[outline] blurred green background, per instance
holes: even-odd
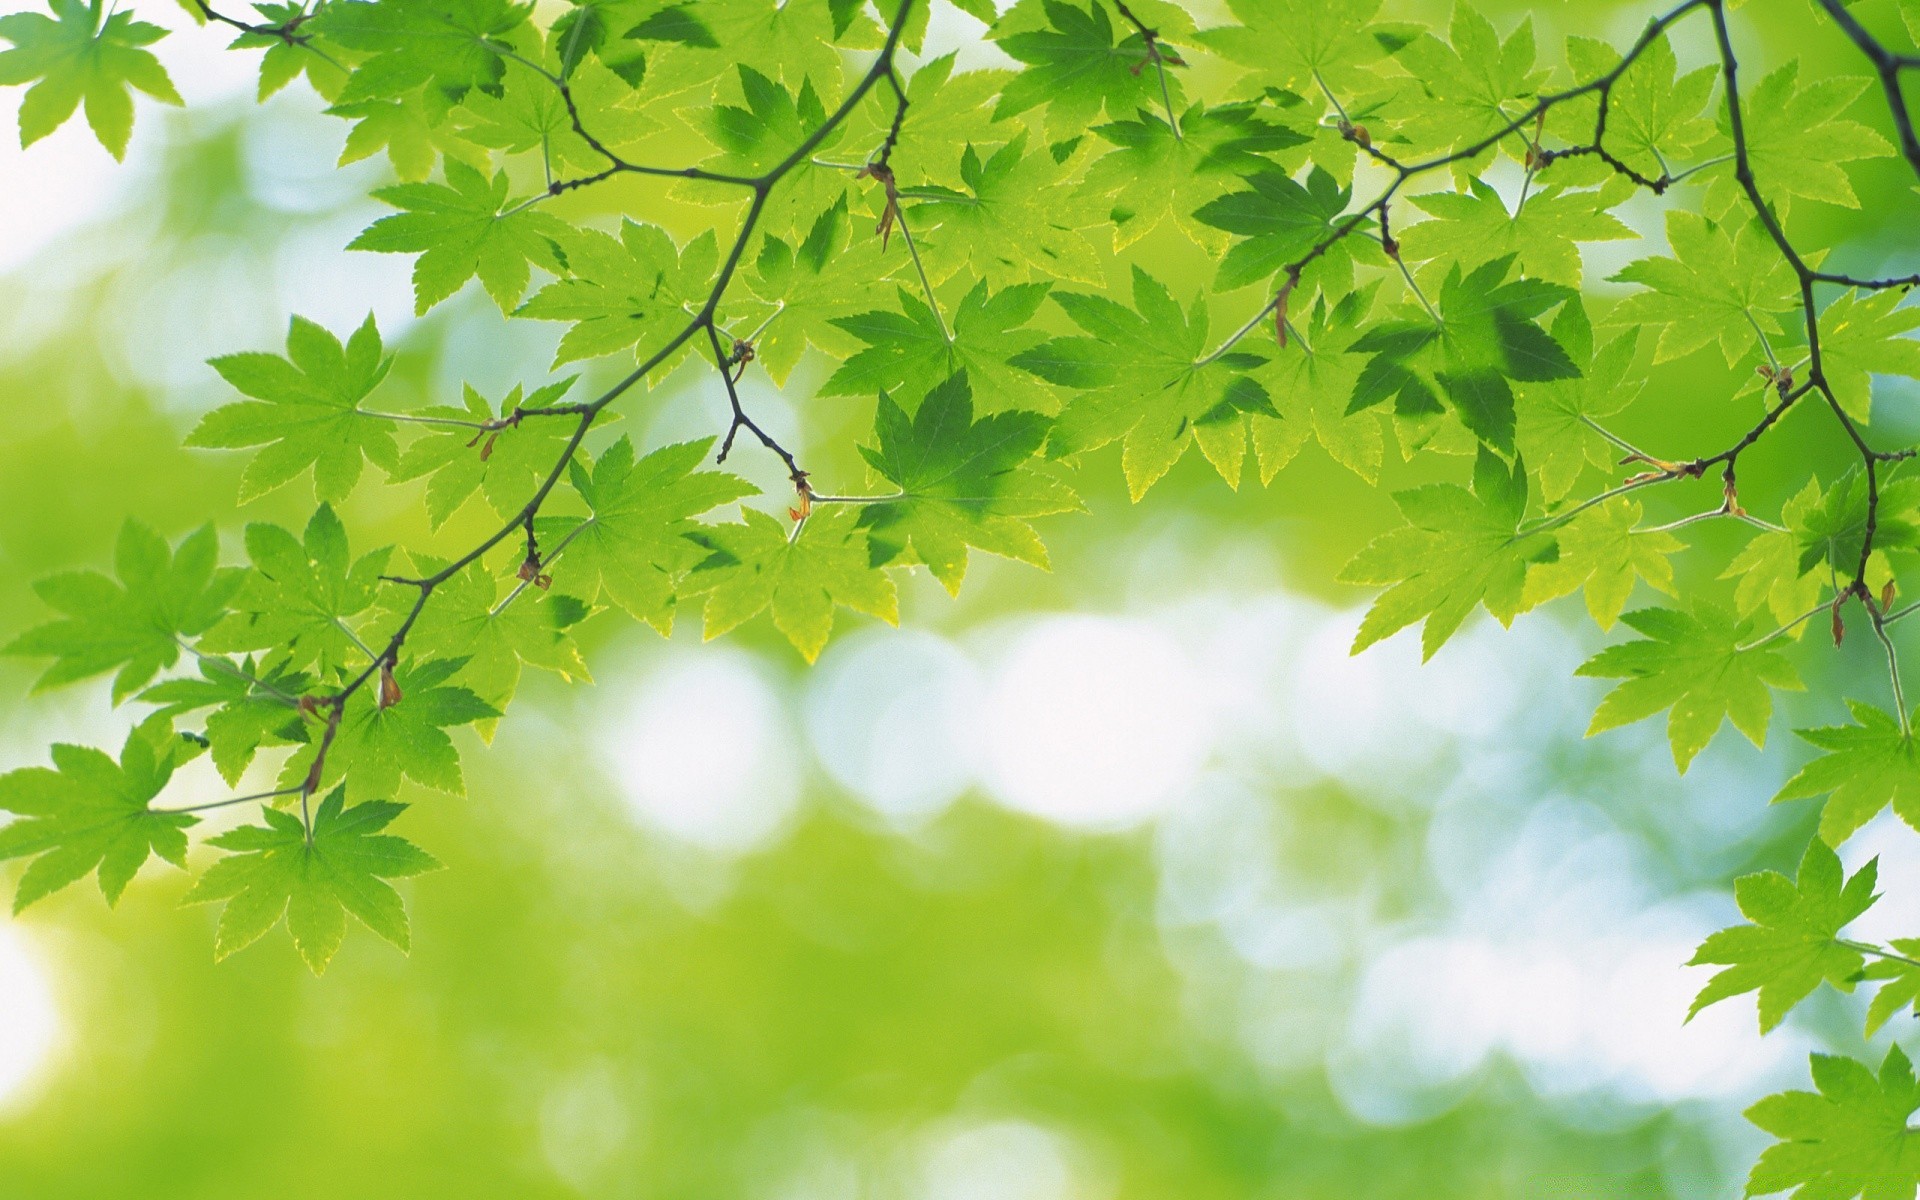
[[[1390,499],[1310,449],[1269,488],[1226,489],[1195,454],[1136,509],[1108,455],[1081,472],[1093,515],[1051,523],[1052,575],[978,557],[958,602],[918,576],[905,588],[901,629],[847,621],[812,670],[760,623],[704,648],[692,618],[669,641],[605,615],[585,627],[595,685],[531,678],[491,748],[467,740],[468,797],[420,793],[401,827],[450,868],[411,884],[412,957],[357,931],[323,980],[310,977],[280,933],[216,967],[210,910],[177,908],[185,877],[150,865],[115,912],[78,886],[0,928],[0,1197],[766,1197],[781,1200],[1115,1200],[1152,1197],[1732,1197],[1762,1139],[1738,1114],[1764,1092],[1801,1083],[1807,1048],[1849,1045],[1851,1001],[1826,992],[1765,1041],[1741,1004],[1680,1023],[1700,976],[1681,967],[1702,935],[1734,919],[1728,879],[1797,854],[1813,812],[1765,803],[1798,755],[1785,728],[1836,716],[1830,690],[1783,712],[1765,754],[1724,738],[1680,781],[1657,727],[1580,740],[1599,688],[1570,674],[1600,638],[1577,609],[1473,627],[1423,669],[1407,636],[1353,660],[1344,653],[1364,597],[1330,583],[1345,558],[1394,518]],[[131,162],[116,167],[77,122],[29,152],[0,147],[0,637],[42,617],[28,582],[54,569],[100,564],[125,513],[177,535],[213,517],[235,553],[246,520],[305,518],[305,482],[236,510],[238,458],[179,449],[196,415],[227,398],[205,357],[274,345],[292,311],[343,329],[372,309],[401,355],[388,408],[543,381],[558,327],[503,319],[477,291],[414,321],[402,260],[339,249],[381,209],[364,198],[381,165],[331,166],[344,131],[302,86],[255,108],[249,54],[223,54],[220,35],[185,28],[159,46],[190,108],[142,107]],[[1865,211],[1796,209],[1796,229],[1844,269],[1913,268],[1919,210],[1904,168],[1888,160],[1853,171]],[[1708,353],[1664,368],[1624,431],[1682,452],[1751,425],[1756,389]],[[0,767],[39,762],[52,739],[114,745],[132,713],[110,709],[104,683],[28,697],[32,664],[0,660]],[[857,404],[808,399],[824,364],[805,364],[783,397],[760,376],[746,400],[838,492],[856,485]],[[724,395],[697,366],[624,403],[622,429],[651,444],[723,428]],[[1838,34],[1813,36],[1801,0],[1772,0],[1741,11],[1743,49],[1768,65],[1799,54],[1808,73],[1861,71]],[[429,536],[416,486],[362,486],[347,514],[357,544],[462,545],[486,520],[473,508]],[[1860,936],[1920,933],[1920,839],[1877,823],[1849,851],[1881,855],[1885,898]],[[1485,2],[1502,30],[1531,10],[1545,48],[1574,32],[1630,39],[1645,4]],[[1822,423],[1798,414],[1742,468],[1748,505],[1778,504],[1782,453],[1845,461]],[[1197,287],[1212,267],[1165,230],[1155,272]],[[691,234],[701,217],[638,188],[617,201]],[[1866,645],[1806,659],[1835,682],[1878,670]],[[1601,245],[1587,263],[1591,281],[1649,247]],[[203,762],[176,784],[182,802],[222,794]],[[978,26],[957,17],[935,33],[977,57]],[[1658,239],[1659,207],[1636,199],[1622,213]],[[1445,20],[1444,6],[1389,0],[1390,15]],[[778,464],[737,460],[778,502]],[[1725,561],[1707,526],[1699,584]],[[141,3],[142,18],[185,26],[172,5]],[[1705,61],[1694,30],[1680,44],[1683,66]]]

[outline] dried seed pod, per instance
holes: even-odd
[[[381,662],[378,700],[380,709],[390,708],[401,701],[403,694],[393,675],[393,663],[390,658]]]

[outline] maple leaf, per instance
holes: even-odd
[[[820,389],[821,396],[868,395],[885,391],[924,395],[959,371],[966,371],[991,409],[1022,408],[1051,411],[1058,403],[1036,376],[1019,366],[1019,356],[1046,340],[1045,332],[1028,325],[1048,294],[1049,284],[1014,284],[995,292],[980,280],[951,312],[951,330],[928,304],[902,288],[898,292],[900,312],[872,311],[834,320],[836,327],[865,343],[867,347],[848,357]]]
[[[1312,92],[1320,80],[1337,93],[1349,94],[1375,82],[1370,68],[1410,39],[1400,28],[1372,24],[1380,8],[1379,0],[1229,0],[1228,8],[1241,25],[1202,30],[1196,38],[1232,62],[1256,70],[1258,78],[1298,93]]]
[[[1519,532],[1528,502],[1525,466],[1517,460],[1511,468],[1483,447],[1475,460],[1472,491],[1452,484],[1436,484],[1396,493],[1394,500],[1410,524],[1377,537],[1340,572],[1341,582],[1388,587],[1374,602],[1360,626],[1351,649],[1354,654],[1422,619],[1422,659],[1430,658],[1481,604],[1506,626],[1525,608],[1524,585],[1529,565],[1550,560],[1558,552],[1553,536]]]
[[[1046,550],[1029,522],[1032,518],[1080,509],[1079,497],[1064,483],[1029,460],[1045,441],[1050,420],[1041,414],[1014,410],[993,413],[975,420],[970,383],[961,372],[929,392],[911,417],[887,394],[879,398],[875,427],[877,446],[860,448],[872,468],[902,491],[899,499],[862,506],[858,523],[867,533],[872,565],[900,562],[909,553],[952,593],[957,593],[967,568],[969,547],[1047,568]]]
[[[1863,971],[1863,979],[1883,984],[1870,1004],[1864,1023],[1865,1036],[1870,1038],[1893,1016],[1905,1008],[1920,1005],[1920,939],[1905,939],[1895,938],[1888,943],[1898,957],[1882,957],[1868,964]]]
[[[388,423],[362,415],[357,406],[385,377],[392,361],[386,357],[371,313],[344,347],[331,332],[304,317],[294,316],[289,326],[286,357],[254,352],[232,354],[209,360],[221,377],[250,400],[224,405],[205,415],[186,440],[187,446],[220,449],[260,447],[243,471],[238,498],[243,502],[272,491],[312,466],[316,497],[324,502],[342,499],[353,489],[367,460],[390,470],[397,461],[397,446]]]
[[[418,315],[449,297],[475,275],[503,312],[512,311],[530,283],[530,263],[557,274],[564,269],[556,240],[569,232],[570,226],[552,215],[510,199],[508,177],[504,170],[489,178],[481,171],[450,157],[444,164],[445,183],[404,183],[375,190],[373,196],[406,211],[380,218],[349,243],[348,248],[385,253],[420,253],[412,272]]]
[[[123,158],[134,120],[132,88],[175,106],[183,103],[159,60],[144,48],[166,35],[164,27],[134,20],[131,11],[114,12],[103,0],[47,0],[52,16],[22,11],[0,17],[0,36],[13,46],[0,54],[0,86],[32,84],[19,106],[18,125],[23,148],[55,131],[84,101],[86,118],[98,141],[118,160]]]
[[[1850,1058],[1820,1054],[1811,1055],[1811,1072],[1818,1094],[1793,1090],[1764,1098],[1746,1111],[1748,1120],[1783,1141],[1764,1151],[1746,1183],[1748,1196],[1798,1188],[1794,1195],[1805,1198],[1904,1200],[1913,1196],[1920,1177],[1920,1144],[1906,1122],[1920,1102],[1920,1089],[1906,1055],[1897,1045],[1890,1047],[1877,1078],[1866,1065]]]
[[[1432,262],[1423,274],[1459,263],[1479,263],[1511,255],[1525,275],[1577,288],[1582,274],[1578,243],[1624,240],[1639,236],[1607,210],[1631,198],[1634,185],[1617,177],[1596,191],[1568,191],[1549,186],[1534,189],[1516,211],[1510,212],[1495,190],[1478,178],[1470,178],[1468,193],[1432,192],[1410,197],[1412,203],[1435,218],[1409,226],[1400,240],[1404,257],[1413,262]]]
[[[1871,376],[1875,374],[1920,378],[1920,339],[1908,335],[1920,325],[1920,307],[1900,307],[1901,295],[1890,290],[1864,294],[1849,289],[1820,315],[1822,370],[1834,397],[1852,417],[1865,423],[1871,416]]]
[[[1569,494],[1588,468],[1612,469],[1621,449],[1602,432],[1598,422],[1624,411],[1641,394],[1645,380],[1631,377],[1638,333],[1630,330],[1595,350],[1592,329],[1583,304],[1576,298],[1563,305],[1550,332],[1579,370],[1578,378],[1523,384],[1517,396],[1515,445],[1533,469],[1544,501],[1554,504]]]
[[[696,469],[713,445],[713,438],[666,446],[636,460],[630,439],[624,437],[609,447],[589,469],[577,461],[569,466],[571,484],[592,511],[588,518],[557,518],[541,523],[540,544],[567,547],[559,582],[589,601],[601,595],[666,635],[672,628],[677,580],[705,557],[700,546],[686,535],[703,530],[692,517],[758,492],[737,475]]]
[[[1096,254],[1078,230],[1088,216],[1084,201],[1075,202],[1066,167],[1047,152],[1028,154],[1025,129],[983,161],[972,143],[967,144],[959,167],[963,186],[957,190],[930,186],[903,190],[903,197],[917,201],[906,212],[924,258],[938,282],[969,264],[977,276],[997,285],[1048,275],[1094,284],[1103,278]]]
[[[1202,206],[1194,215],[1197,221],[1247,239],[1235,243],[1222,259],[1213,286],[1218,290],[1228,290],[1267,280],[1305,257],[1316,245],[1333,237],[1337,219],[1351,201],[1351,188],[1341,188],[1331,175],[1316,166],[1304,186],[1276,168],[1265,169],[1244,178],[1251,190],[1226,194]],[[1354,248],[1367,242],[1363,232],[1373,224],[1369,220],[1328,249],[1314,267],[1321,275],[1350,285]]]
[[[1821,497],[1818,503],[1796,511],[1788,526],[1799,542],[1799,571],[1804,574],[1823,564],[1833,571],[1850,577],[1859,565],[1870,516],[1874,521],[1874,552],[1920,547],[1920,478],[1886,479],[1882,473],[1878,504],[1871,504],[1867,478],[1857,465],[1844,473]]]
[[[4,654],[21,657],[52,657],[56,661],[38,678],[36,691],[118,669],[111,692],[116,703],[176,661],[184,638],[198,636],[218,621],[243,581],[243,571],[217,567],[218,539],[212,524],[201,527],[171,551],[162,536],[132,518],[123,524],[115,546],[115,581],[95,571],[68,572],[37,581],[33,590],[63,617],[25,632],[5,647]]]
[[[557,73],[562,64],[550,52],[549,67],[538,71],[519,62],[509,62],[498,96],[476,89],[467,93],[454,119],[466,141],[512,153],[539,151],[546,166],[569,165],[586,174],[603,168],[608,160],[575,129],[573,111],[593,114],[589,130],[599,144],[618,153],[660,128],[635,102],[634,86],[595,59],[584,59],[566,75],[568,92],[564,95],[553,83],[549,71]],[[570,95],[575,109],[567,107]]]
[[[1792,271],[1757,221],[1750,220],[1733,229],[1692,213],[1676,210],[1667,212],[1667,236],[1674,255],[1634,261],[1610,278],[1614,281],[1640,284],[1649,290],[1628,295],[1607,316],[1613,324],[1657,326],[1661,330],[1654,361],[1674,360],[1717,341],[1730,367],[1755,351],[1757,336],[1778,337],[1783,333],[1777,316],[1798,307],[1798,288]]]
[[[1277,415],[1263,385],[1245,372],[1264,363],[1264,356],[1239,351],[1203,362],[1208,326],[1205,296],[1197,297],[1185,313],[1162,284],[1137,265],[1133,269],[1133,308],[1099,295],[1055,291],[1052,298],[1088,336],[1060,337],[1014,357],[1011,363],[1059,385],[1077,389],[1049,435],[1048,453],[1056,458],[1080,453],[1123,439],[1122,463],[1132,498],[1136,501],[1179,460],[1195,439],[1226,482],[1237,486],[1244,447],[1244,413]]]
[[[401,456],[390,476],[396,482],[427,476],[426,506],[430,524],[437,528],[478,490],[501,517],[520,511],[561,458],[573,431],[573,421],[536,415],[488,432],[459,427],[434,431],[414,441]],[[483,424],[511,417],[522,408],[539,409],[559,403],[576,378],[569,377],[524,396],[518,384],[495,407],[469,385],[462,389],[466,407],[434,406],[409,415],[429,420],[463,421]]]
[[[1196,102],[1179,116],[1177,129],[1158,114],[1144,109],[1133,118],[1095,126],[1090,132],[1116,148],[1089,164],[1076,194],[1108,204],[1115,250],[1126,248],[1168,220],[1212,251],[1226,226],[1212,226],[1196,214],[1224,194],[1245,175],[1259,180],[1274,167],[1266,155],[1309,143],[1311,138],[1287,125],[1271,122],[1250,102],[1209,107]],[[1254,223],[1261,214],[1249,213],[1245,219]]]
[[[417,182],[427,179],[440,154],[474,165],[473,159],[484,163],[484,153],[460,136],[457,126],[447,119],[444,97],[436,105],[429,93],[415,91],[395,99],[359,101],[332,105],[326,112],[354,122],[346,137],[338,162],[341,166],[370,157],[384,149],[396,175],[404,181]]]
[[[1827,753],[1805,764],[1774,796],[1774,803],[1827,795],[1829,799],[1821,812],[1820,837],[1829,844],[1838,846],[1890,804],[1902,819],[1920,829],[1920,754],[1916,754],[1913,737],[1894,717],[1874,706],[1856,701],[1847,702],[1857,724],[1798,730],[1797,735]]]
[[[1743,618],[1763,607],[1783,626],[1808,612],[1819,600],[1826,584],[1821,575],[1802,570],[1801,536],[1793,530],[1806,527],[1808,515],[1822,504],[1822,493],[1817,480],[1810,477],[1800,492],[1783,506],[1782,519],[1786,529],[1764,531],[1753,536],[1719,578],[1737,580],[1735,596],[1736,610]]]
[[[470,89],[498,91],[504,72],[505,36],[526,22],[534,6],[501,0],[333,0],[314,11],[311,29],[337,44],[367,55],[354,68],[336,102],[344,103],[395,98],[425,86],[449,103],[460,101]]]
[[[1622,620],[1647,639],[1608,647],[1577,669],[1578,676],[1624,679],[1603,699],[1588,728],[1588,736],[1650,717],[1671,707],[1667,730],[1676,765],[1682,773],[1727,719],[1756,746],[1763,745],[1772,705],[1770,688],[1797,690],[1801,687],[1797,674],[1773,646],[1746,646],[1752,626],[1711,602],[1699,601],[1690,613],[1652,607],[1624,614]]]
[[[619,238],[593,230],[569,230],[559,237],[569,274],[537,291],[514,315],[575,322],[560,342],[553,365],[600,356],[634,346],[636,354],[649,354],[683,331],[706,301],[719,260],[718,240],[710,230],[679,249],[662,229],[623,219]]]
[[[465,791],[458,753],[446,729],[496,719],[502,714],[468,688],[452,686],[447,682],[465,666],[465,658],[404,661],[391,672],[399,699],[388,704],[380,693],[386,689],[365,685],[349,696],[315,789],[344,782],[358,795],[382,796],[396,793],[403,777],[437,790],[455,794]],[[278,782],[281,788],[298,789],[307,785],[323,737],[316,733],[283,764]]]
[[[261,811],[265,824],[240,826],[208,839],[212,845],[231,852],[212,865],[182,900],[187,904],[224,901],[214,947],[219,960],[257,941],[284,917],[301,958],[316,975],[323,973],[344,939],[347,913],[404,952],[410,946],[410,927],[402,900],[387,881],[439,870],[441,863],[406,839],[382,832],[408,805],[378,799],[346,807],[343,789],[335,789],[314,811],[311,839],[297,817],[270,808]]]
[[[137,698],[144,703],[159,705],[154,716],[174,719],[204,708],[212,708],[205,718],[205,736],[213,763],[228,784],[236,783],[262,745],[280,745],[304,740],[296,707],[313,682],[305,673],[268,669],[249,657],[241,662],[202,653],[198,661],[200,676],[168,679],[144,689]]]
[[[1337,304],[1328,305],[1325,295],[1318,297],[1303,324],[1303,335],[1289,340],[1299,348],[1296,353],[1283,353],[1255,373],[1266,386],[1278,418],[1256,413],[1249,420],[1262,483],[1270,483],[1309,439],[1316,440],[1332,458],[1371,484],[1377,482],[1383,458],[1384,441],[1379,417],[1371,412],[1349,413],[1348,402],[1365,360],[1347,351],[1359,335],[1359,320],[1370,306],[1373,287],[1343,295]]]
[[[129,882],[151,854],[184,868],[188,842],[184,831],[198,819],[186,813],[155,811],[148,802],[162,790],[177,765],[172,748],[159,754],[146,731],[136,728],[127,738],[118,761],[97,749],[58,743],[51,748],[54,768],[28,767],[0,775],[0,810],[15,814],[15,819],[0,828],[0,860],[36,855],[21,876],[12,906],[15,913],[97,869],[98,884],[109,905],[115,905]]]
[[[792,243],[772,234],[763,240],[752,271],[744,281],[751,294],[773,307],[762,333],[755,340],[755,360],[777,384],[784,384],[809,344],[843,358],[862,343],[843,329],[841,322],[882,304],[889,290],[885,280],[898,264],[888,262],[878,237],[852,238],[847,198],[844,194],[816,218],[805,238]]]
[[[1102,4],[1095,2],[1085,10],[1063,0],[1023,0],[1001,17],[995,28],[996,43],[1010,58],[1027,65],[1005,85],[993,114],[997,121],[1046,104],[1048,135],[1057,141],[1080,134],[1105,110],[1118,118],[1160,102],[1159,81],[1144,40],[1136,30],[1116,29]],[[1176,105],[1183,93],[1178,76],[1169,72],[1166,83]],[[1162,43],[1162,60],[1177,59],[1177,51]]]
[[[1893,146],[1868,126],[1839,116],[1875,84],[1867,78],[1823,74],[1800,87],[1798,59],[1771,72],[1741,99],[1747,160],[1762,193],[1784,213],[1795,196],[1858,209],[1858,200],[1842,163],[1888,155]],[[1744,201],[1744,193],[1729,171],[1718,176],[1706,200],[1709,211],[1721,211]],[[1730,127],[1723,111],[1720,120],[1721,137],[1731,141]]]
[[[810,664],[818,658],[832,631],[836,604],[897,624],[898,604],[895,585],[882,569],[872,566],[867,534],[859,525],[854,506],[817,506],[792,539],[777,519],[754,509],[743,509],[743,523],[709,526],[694,537],[712,553],[688,578],[686,591],[705,595],[704,637],[710,641],[771,608],[774,625]]]
[[[1643,513],[1639,502],[1623,496],[1583,512],[1555,532],[1559,555],[1553,561],[1539,564],[1526,580],[1526,604],[1529,608],[1581,589],[1590,615],[1603,630],[1611,629],[1619,618],[1637,581],[1642,580],[1667,595],[1677,595],[1670,556],[1686,548],[1684,543],[1666,531],[1636,529]]]
[[[1529,102],[1546,78],[1546,72],[1534,70],[1536,51],[1531,18],[1527,16],[1503,42],[1489,20],[1468,3],[1455,3],[1446,42],[1431,34],[1419,35],[1398,54],[1424,94],[1399,132],[1416,145],[1448,151],[1477,142],[1506,127],[1513,120],[1506,108],[1508,101]]]
[[[199,646],[215,653],[269,651],[278,669],[293,671],[315,666],[323,674],[376,657],[365,639],[348,622],[371,608],[393,548],[388,545],[352,559],[345,529],[329,505],[322,505],[313,513],[300,540],[279,525],[251,523],[246,530],[246,543],[253,568],[233,602],[235,610],[206,632]]]
[[[1514,449],[1515,404],[1508,381],[1541,382],[1576,378],[1580,372],[1566,352],[1534,319],[1573,296],[1571,288],[1522,277],[1504,281],[1513,261],[1511,256],[1491,261],[1465,275],[1458,264],[1450,270],[1440,288],[1438,324],[1430,318],[1382,322],[1354,343],[1352,350],[1374,354],[1358,380],[1348,410],[1356,412],[1395,397],[1398,416],[1432,417],[1450,409],[1476,438],[1505,454]]]
[[[1757,990],[1760,1027],[1763,1034],[1778,1025],[1788,1012],[1825,981],[1846,992],[1864,963],[1859,952],[1839,939],[1839,930],[1863,912],[1876,900],[1877,859],[1847,878],[1839,859],[1825,842],[1815,838],[1805,851],[1795,881],[1769,870],[1736,879],[1736,897],[1742,912],[1753,923],[1715,932],[1704,941],[1688,965],[1723,965],[1692,1002],[1687,1019],[1720,1000]]]
[[[1670,161],[1683,161],[1712,139],[1714,125],[1701,115],[1709,102],[1720,70],[1717,62],[1680,74],[1670,39],[1664,33],[1648,44],[1609,90],[1605,148],[1630,167],[1650,179],[1667,174]],[[1617,66],[1622,55],[1605,41],[1576,36],[1567,40],[1567,59],[1574,76],[1583,81],[1602,77]],[[1577,145],[1592,142],[1596,120],[1596,101],[1584,100],[1556,107],[1548,116],[1548,130]],[[1569,159],[1552,165],[1556,174],[1578,160]]]
[[[570,681],[591,682],[591,676],[570,631],[592,613],[587,605],[573,596],[524,587],[525,580],[504,580],[477,561],[440,584],[407,638],[412,651],[430,658],[465,660],[450,680],[468,688],[486,705],[502,711],[516,691],[524,664],[551,671]],[[487,737],[492,727],[491,719],[481,718],[481,733]],[[515,588],[525,589],[508,603]]]

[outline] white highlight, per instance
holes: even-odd
[[[647,825],[709,851],[738,854],[769,844],[797,807],[802,768],[776,692],[755,668],[751,656],[712,645],[687,658],[671,658],[648,673],[630,707],[624,705],[603,737],[603,749],[634,813]]]
[[[1164,630],[1145,621],[1070,615],[1045,619],[1016,638],[990,689],[982,724],[986,774],[992,793],[1006,806],[1070,826],[1097,829],[1124,828],[1139,824],[1172,804],[1197,776],[1209,751],[1211,714],[1204,683],[1186,655]]]
[[[948,1135],[933,1145],[924,1162],[920,1195],[923,1200],[1068,1200],[1078,1194],[1066,1147],[1059,1136],[1027,1121],[1006,1120],[970,1127]]]
[[[59,1020],[51,989],[44,973],[13,930],[0,924],[0,1110],[18,1100],[51,1055],[59,1035]]]

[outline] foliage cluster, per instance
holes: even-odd
[[[110,575],[75,571],[37,585],[59,617],[16,638],[8,653],[50,660],[43,687],[112,674],[112,697],[152,707],[119,753],[56,745],[52,765],[0,777],[0,857],[29,857],[15,909],[93,872],[111,902],[151,854],[183,867],[198,808],[155,804],[174,769],[203,752],[233,784],[265,753],[279,760],[273,788],[214,804],[260,803],[261,823],[230,829],[187,899],[224,903],[215,951],[230,954],[283,921],[317,973],[354,918],[404,949],[409,926],[392,881],[438,865],[387,828],[402,779],[447,793],[463,788],[453,728],[492,730],[528,666],[584,677],[571,629],[612,609],[667,632],[685,604],[715,637],[763,614],[810,661],[827,644],[839,607],[894,621],[897,573],[920,567],[957,593],[975,550],[1046,566],[1036,520],[1083,508],[1073,483],[1082,457],[1113,445],[1135,501],[1194,449],[1229,486],[1272,482],[1310,442],[1372,484],[1390,452],[1466,476],[1397,493],[1405,523],[1358,552],[1343,578],[1380,589],[1354,650],[1418,624],[1429,657],[1480,607],[1501,621],[1577,591],[1600,628],[1632,631],[1580,669],[1618,683],[1597,708],[1591,733],[1662,715],[1681,772],[1727,722],[1759,744],[1811,626],[1839,642],[1853,625],[1885,649],[1886,697],[1850,700],[1852,722],[1802,734],[1821,752],[1779,796],[1827,800],[1796,880],[1766,872],[1738,883],[1746,925],[1710,937],[1695,961],[1723,965],[1695,1006],[1756,990],[1764,1029],[1821,986],[1877,985],[1868,1032],[1920,999],[1920,939],[1869,946],[1842,933],[1874,900],[1874,866],[1845,877],[1833,849],[1887,807],[1920,826],[1920,766],[1891,628],[1920,608],[1897,600],[1920,547],[1920,478],[1885,434],[1873,376],[1920,376],[1920,310],[1900,303],[1920,276],[1862,277],[1830,269],[1803,213],[1858,204],[1848,169],[1874,157],[1920,158],[1903,84],[1920,66],[1920,9],[1812,0],[1807,21],[1854,44],[1870,74],[1816,79],[1791,62],[1750,80],[1736,46],[1737,0],[1683,0],[1620,49],[1586,35],[1546,48],[1528,21],[1503,33],[1464,2],[1443,30],[1387,19],[1376,0],[1229,0],[1232,22],[1208,27],[1161,0],[942,0],[982,24],[1013,70],[920,56],[933,0],[579,0],[550,23],[510,0],[331,0],[261,4],[245,19],[192,0],[188,10],[260,56],[261,98],[303,77],[348,126],[343,162],[385,153],[400,181],[373,194],[392,208],[348,248],[409,256],[421,314],[476,280],[507,316],[566,325],[553,368],[615,361],[631,369],[591,396],[570,375],[536,390],[396,412],[379,395],[391,359],[372,319],[345,336],[294,316],[281,353],[235,352],[211,363],[238,397],[204,416],[189,445],[248,454],[241,500],[310,480],[317,506],[303,529],[249,525],[243,565],[223,566],[212,525],[173,542],[129,520]],[[1879,1068],[1816,1055],[1813,1092],[1769,1097],[1749,1115],[1781,1140],[1754,1169],[1751,1192],[1910,1198],[1920,1180],[1919,1085],[1897,1046]],[[26,84],[19,133],[31,144],[78,111],[117,157],[132,133],[134,92],[179,102],[152,45],[164,31],[95,0],[48,0],[50,10],[0,17],[0,83]],[[810,352],[834,362],[820,394],[873,400],[865,477],[826,488],[741,402],[746,371],[783,383]],[[1642,446],[1620,432],[1653,366],[1698,352],[1753,370],[1751,385],[1704,402],[1743,412],[1744,432],[1722,446]],[[711,439],[653,447],[600,436],[621,398],[694,356],[710,359],[732,417]],[[492,535],[457,549],[355,546],[333,507],[365,486],[366,464],[418,491],[436,528],[469,503],[499,517]],[[1742,493],[1742,459],[1800,407],[1819,409],[1854,465],[1782,497]],[[715,209],[714,229],[684,241],[639,213],[611,225],[568,213],[569,198],[617,179]],[[1639,195],[1664,204],[1665,245],[1613,272],[1614,293],[1588,293],[1581,247],[1635,236],[1616,211]],[[1684,530],[1711,522],[1747,533],[1714,586],[1680,588]],[[1218,266],[1201,295],[1169,288],[1140,246],[1170,228]],[[757,489],[721,466],[740,448],[777,457],[794,489],[786,515],[738,505]],[[1692,516],[1649,524],[1638,492],[1711,488]],[[651,149],[692,130],[712,147],[698,162],[656,161]],[[1673,599],[1628,610],[1641,587]],[[1707,60],[1682,70],[1681,38]]]

